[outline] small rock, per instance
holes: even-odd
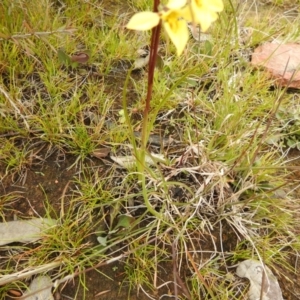
[[[257,66],[263,66],[269,73],[271,78],[275,79],[277,84],[280,86],[287,86],[293,88],[300,89],[300,45],[295,43],[282,44],[274,43],[265,43],[254,50],[251,61],[252,65]]]
[[[246,278],[250,280],[250,287],[248,295],[248,300],[260,300],[261,291],[262,285],[263,280],[263,293],[262,300],[283,300],[282,293],[278,282],[276,278],[268,267],[262,265],[260,261],[250,259],[244,261],[239,264],[237,268],[236,273],[239,277]],[[265,274],[264,278],[262,277],[265,269]]]

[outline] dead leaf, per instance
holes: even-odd
[[[20,299],[31,300],[54,300],[54,298],[52,294],[52,288],[53,284],[49,276],[41,276],[34,278],[28,289],[23,295]]]
[[[95,157],[100,159],[101,158],[107,157],[111,150],[110,148],[99,148],[97,149],[90,154]]]
[[[300,89],[300,45],[293,43],[284,44],[272,43],[265,43],[254,50],[252,57],[251,64],[255,66],[261,66],[265,68],[268,72],[271,78],[275,79],[277,84],[281,86],[287,86],[293,88]]]
[[[76,53],[72,55],[70,59],[71,59],[72,62],[76,62],[82,64],[87,63],[89,59],[90,58],[88,54],[83,52],[79,52],[81,53]]]
[[[141,69],[147,65],[148,65],[150,56],[149,57],[149,53],[146,57],[141,57],[137,58],[134,62],[134,65],[133,70],[136,70]]]
[[[42,238],[43,231],[47,230],[47,229],[56,224],[56,220],[52,219],[34,218],[29,220],[22,220],[0,223],[0,246],[15,242],[19,242],[24,243],[34,242]]]
[[[134,156],[128,155],[130,156],[110,156],[111,159],[122,167],[125,168],[131,168],[135,166],[136,162],[136,157]],[[151,156],[146,154],[145,161],[149,166],[151,166],[155,165],[156,162],[165,162],[165,158],[164,158],[163,154],[157,154],[151,153]]]
[[[240,277],[249,279],[250,283],[250,287],[249,289],[248,296],[249,300],[256,300],[261,298],[261,290],[263,287],[263,300],[283,300],[282,293],[278,282],[276,278],[268,267],[263,265],[260,261],[252,260],[254,259],[250,259],[241,262],[237,267],[236,274]]]

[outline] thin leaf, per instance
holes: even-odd
[[[58,53],[58,58],[61,64],[68,66],[72,65],[71,64],[71,60],[70,58],[61,47],[59,50],[58,48],[57,55]]]
[[[99,243],[101,245],[105,247],[107,246],[107,236],[103,237],[102,236],[98,236],[97,239],[97,240]]]
[[[116,225],[115,229],[122,227],[127,229],[131,227],[132,224],[135,220],[135,218],[131,216],[126,215],[122,215],[120,216],[119,216],[117,225]]]

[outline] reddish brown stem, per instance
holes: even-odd
[[[148,83],[146,100],[145,107],[143,115],[142,141],[142,148],[145,150],[147,142],[147,137],[148,121],[150,109],[150,104],[152,96],[154,76],[154,73],[156,64],[158,49],[160,35],[161,25],[161,21],[157,26],[152,29],[151,43],[150,48],[149,66],[148,75]],[[160,2],[160,0],[154,0],[154,6],[153,10],[154,12],[158,12],[158,6]]]
[[[142,184],[142,188],[145,204],[149,212],[154,216],[161,219],[161,216],[152,206],[148,198],[148,192],[146,186],[146,178],[144,173],[145,169],[145,164],[146,148],[148,139],[149,131],[149,125],[152,125],[149,119],[150,108],[150,104],[152,96],[153,85],[155,68],[158,49],[159,40],[160,36],[161,22],[152,30],[149,64],[148,79],[147,95],[146,100],[145,107],[143,115],[142,134],[141,139],[141,148],[136,152],[136,156],[139,161],[137,165],[138,171],[140,175],[140,180]],[[154,12],[158,13],[158,6],[161,0],[154,0]]]
[[[149,66],[148,77],[148,85],[146,101],[145,110],[144,112],[148,114],[150,110],[150,103],[152,95],[153,86],[154,74],[157,57],[157,56],[159,41],[161,26],[161,21],[157,26],[152,29],[151,43],[150,50]],[[160,0],[155,0],[154,2],[154,6],[153,10],[154,12],[158,12],[158,7]]]
[[[151,45],[149,62],[148,85],[146,101],[145,111],[149,112],[150,110],[150,103],[152,95],[154,77],[154,73],[156,64],[158,48],[160,34],[161,24],[160,22],[159,25],[154,28],[153,27],[152,34]]]

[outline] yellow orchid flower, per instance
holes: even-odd
[[[129,29],[140,30],[148,30],[158,25],[160,20],[163,20],[163,25],[167,33],[171,40],[174,44],[177,50],[177,55],[180,55],[183,51],[188,41],[189,35],[187,24],[182,15],[183,10],[182,9],[186,4],[188,0],[170,0],[160,13],[148,12],[141,12],[134,15],[130,20],[126,27]]]
[[[164,11],[160,14],[161,13],[147,12],[149,11],[136,13],[130,20],[126,26],[128,29],[137,30],[142,30],[142,31],[151,29],[159,24],[159,23],[161,16],[165,16],[169,15],[170,12],[175,11],[180,9],[186,5],[187,0],[170,0],[166,6],[166,11]],[[161,19],[165,19],[167,18],[163,18]]]
[[[223,10],[224,6],[222,0],[190,0],[190,5],[186,7],[185,15],[188,20],[200,24],[202,32],[203,31],[204,32],[210,27],[211,23],[215,21],[218,17],[218,16],[217,12],[221,12]]]
[[[161,19],[168,35],[175,46],[177,51],[177,55],[180,55],[183,51],[188,41],[189,35],[187,21],[191,21],[197,24],[200,24],[202,31],[206,31],[208,29],[212,22],[216,20],[218,16],[217,13],[223,10],[223,4],[222,0],[169,0],[168,4],[158,13],[152,12],[141,12],[134,15],[130,20],[126,27],[129,29],[138,30],[147,30],[151,29],[159,24]]]

